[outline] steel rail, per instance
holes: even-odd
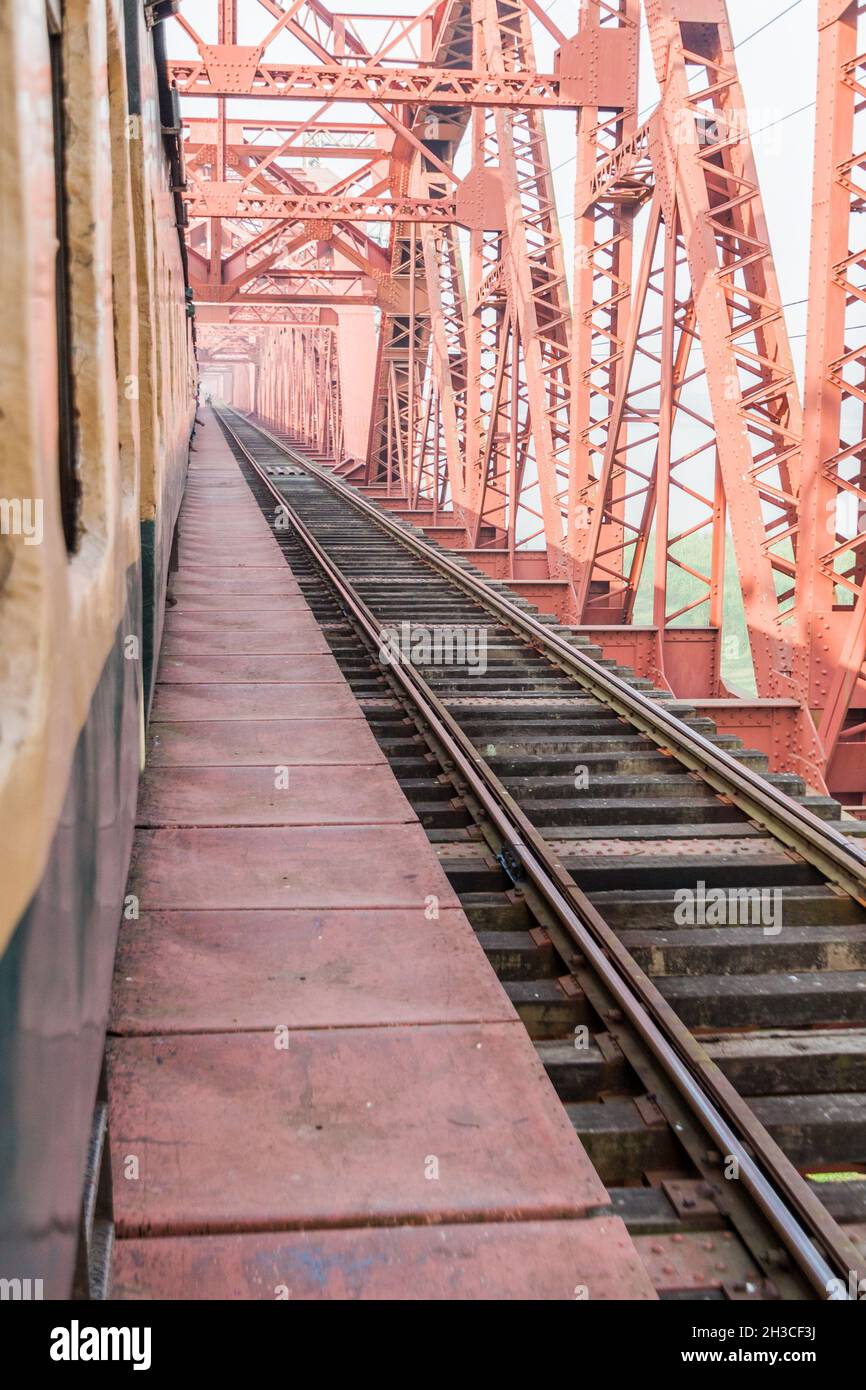
[[[824,875],[866,907],[866,853],[831,826],[685,724],[659,704],[603,668],[497,591],[450,559],[427,540],[414,535],[341,480],[284,443],[254,419],[232,412],[372,521],[423,558],[524,635],[556,663],[658,745],[698,773],[716,791],[731,798],[749,817],[759,821],[789,848],[802,855]]]
[[[390,670],[466,782],[499,835],[562,924],[567,933],[723,1154],[735,1159],[741,1181],[816,1291],[825,1299],[846,1300],[850,1272],[861,1273],[859,1252],[714,1062],[710,1058],[569,875],[440,700],[414,668],[395,652],[389,663]],[[381,624],[231,427],[222,412],[216,413],[240,452],[289,519],[293,529],[374,647],[380,644]],[[257,425],[253,426],[285,454],[308,463]]]

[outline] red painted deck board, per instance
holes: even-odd
[[[137,922],[121,924],[111,1028],[117,1033],[230,1033],[271,1029],[288,1019],[297,1030],[327,1027],[392,1027],[400,1023],[513,1022],[515,1010],[488,966],[474,932],[459,909],[446,908],[432,921],[421,908],[392,910],[310,910],[299,912],[146,912]]]
[[[149,768],[237,765],[247,767],[285,765],[345,765],[357,767],[387,764],[366,722],[360,718],[316,719],[229,720],[158,722],[152,726],[148,742]]]
[[[224,538],[219,543],[203,541],[188,545],[184,545],[179,548],[179,557],[182,567],[192,567],[199,565],[212,565],[217,557],[223,565],[232,565],[224,548]],[[240,570],[250,568],[273,564],[271,542],[266,537],[251,544],[244,544],[243,559],[239,558],[234,562]]]
[[[174,657],[163,654],[160,664],[158,691],[165,695],[165,686],[175,683],[192,684],[267,684],[272,683],[317,685],[322,682],[339,683],[345,693],[345,684],[334,657],[329,654],[257,655]]]
[[[219,543],[221,537],[215,534],[216,528],[230,525],[232,543],[242,542],[247,550],[252,541],[255,550],[267,551],[271,541],[271,533],[268,525],[261,517],[246,519],[239,508],[214,509],[209,507],[197,512],[185,508],[179,548],[180,552],[207,548],[212,555],[215,542]]]
[[[119,937],[112,1028],[116,1033],[168,1033],[272,1029],[288,1019],[295,1028],[390,1026],[420,1023],[515,1020],[514,1009],[486,962],[474,932],[460,910],[448,908],[432,919],[418,906],[412,910],[198,911],[146,912],[140,920],[122,925]]]
[[[177,598],[194,595],[221,596],[238,599],[251,595],[276,595],[284,593],[300,593],[300,587],[285,565],[283,574],[275,567],[249,571],[241,574],[223,569],[178,569],[172,579],[172,591]]]
[[[163,636],[163,649],[167,654],[184,655],[235,653],[285,654],[295,652],[314,653],[327,649],[325,638],[309,609],[277,614],[237,613],[199,614],[169,612],[166,617]]]
[[[113,1191],[117,1235],[263,1230],[425,1220],[534,1218],[576,1215],[607,1203],[607,1197],[520,1024],[444,1025],[289,1032],[285,1049],[274,1032],[113,1039],[109,1047],[112,1135],[118,1160]],[[124,1180],[121,1155],[138,1158],[138,1180]]]
[[[441,907],[458,903],[420,825],[388,826],[383,830],[368,826],[343,826],[300,828],[247,827],[187,829],[140,829],[134,844],[130,888],[147,908],[192,908],[419,907],[429,895],[436,895]]]
[[[152,721],[251,719],[285,719],[357,718],[359,713],[357,703],[347,685],[339,683],[281,684],[276,682],[262,683],[178,683],[157,686],[151,716]]]
[[[145,1299],[381,1300],[498,1300],[567,1301],[652,1300],[657,1296],[620,1218],[598,1217],[576,1221],[517,1222],[313,1231],[280,1234],[164,1238],[151,1241],[121,1240],[115,1246],[112,1298]],[[571,1315],[584,1330],[591,1310],[577,1308]]]
[[[179,572],[188,577],[212,575],[228,577],[236,573],[239,578],[250,577],[257,578],[265,573],[277,573],[282,575],[288,572],[284,560],[275,546],[271,551],[259,551],[257,555],[247,555],[241,554],[228,558],[223,548],[215,548],[204,558],[182,565]]]
[[[299,591],[271,594],[263,593],[230,595],[226,593],[181,593],[177,595],[172,611],[177,614],[212,613],[222,614],[247,613],[276,613],[300,611],[310,612],[307,603]]]
[[[138,821],[139,826],[240,826],[403,825],[417,819],[388,766],[290,765],[283,759],[275,766],[241,766],[152,768],[144,782],[139,800]],[[305,721],[293,721],[302,727]]]
[[[178,575],[173,583],[174,611],[191,611],[194,603],[207,604],[207,608],[200,611],[227,611],[232,608],[258,607],[261,600],[272,601],[301,595],[300,585],[287,581],[273,571],[260,571],[261,574],[274,576],[270,578],[250,579],[234,582],[223,579],[203,579]],[[220,604],[227,604],[229,609],[219,609]]]

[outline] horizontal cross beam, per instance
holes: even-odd
[[[449,199],[398,197],[341,197],[328,194],[297,196],[235,191],[233,183],[212,183],[204,184],[186,200],[190,217],[207,217],[253,219],[273,219],[309,222],[426,222],[440,224],[454,223],[458,220],[456,203]]]
[[[228,305],[232,307],[242,307],[251,305],[264,306],[305,306],[328,305],[344,306],[357,305],[376,305],[378,296],[373,292],[365,292],[341,294],[327,291],[301,292],[288,294],[279,292],[253,291],[254,292],[234,294],[231,299],[226,299],[221,296],[196,298],[195,303],[204,306]]]
[[[329,101],[426,105],[574,109],[599,97],[600,80],[588,70],[585,81],[563,80],[558,74],[477,72],[434,67],[390,68],[374,65],[351,67],[340,65],[279,65],[250,62],[172,60],[168,62],[169,79],[183,96],[216,98],[245,97],[275,97]]]

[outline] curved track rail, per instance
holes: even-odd
[[[387,672],[391,687],[471,809],[475,823],[511,881],[529,891],[556,949],[582,988],[599,988],[608,1023],[623,1024],[706,1138],[715,1164],[721,1155],[760,1216],[755,1224],[740,1195],[722,1205],[759,1265],[785,1296],[803,1296],[797,1285],[821,1297],[840,1297],[863,1262],[856,1246],[741,1093],[639,963],[599,906],[569,872],[527,798],[506,784],[480,752],[467,725],[478,702],[447,698],[399,651],[391,651]],[[657,754],[661,752],[700,783],[700,797],[730,807],[859,911],[866,902],[866,855],[833,826],[672,712],[656,697],[641,691],[488,583],[262,427],[231,411],[218,414],[229,442],[246,465],[263,507],[269,503],[333,594],[369,653],[380,652],[383,624],[395,622],[393,606],[367,600],[339,562],[348,542],[332,528],[351,515],[448,583],[458,624],[468,620],[460,605],[468,601],[496,624],[493,634],[516,637],[544,667],[538,694],[549,691],[553,700],[577,688]],[[311,504],[303,507],[297,488],[280,487],[277,459],[319,484]],[[404,600],[405,620],[419,624],[418,609]],[[399,576],[389,592],[399,602]],[[329,510],[321,512],[321,500],[330,494]],[[696,813],[710,805],[699,798]]]

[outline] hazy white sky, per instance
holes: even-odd
[[[787,7],[787,0],[727,0],[735,42],[741,43],[736,53],[752,132],[771,122],[779,122],[753,138],[772,243],[784,301],[800,301],[807,295],[817,51],[816,0],[804,0],[762,33],[742,45],[742,41],[769,18]],[[806,325],[806,304],[785,307],[790,334],[801,335]],[[792,344],[797,362],[801,361],[804,338],[793,337]],[[800,113],[781,120],[792,111]]]

